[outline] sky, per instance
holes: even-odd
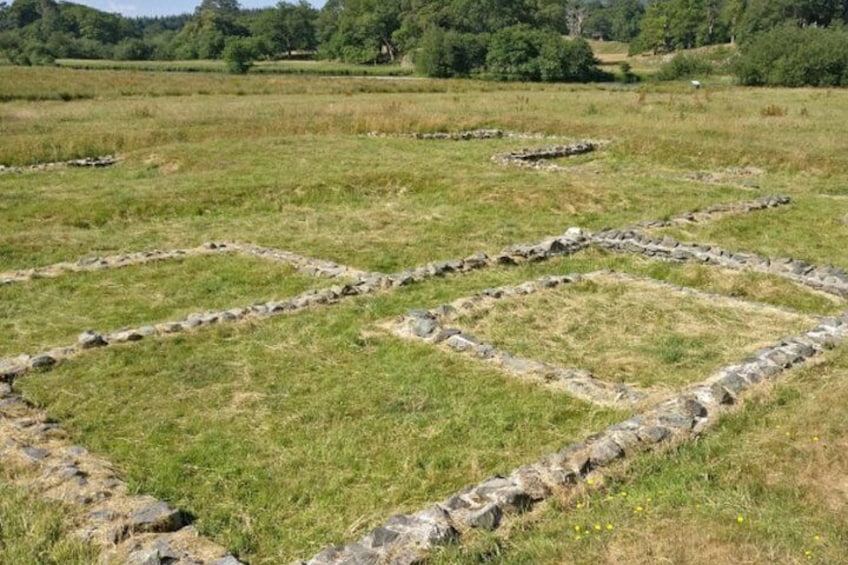
[[[69,0],[74,3],[86,5],[110,13],[118,13],[130,17],[175,15],[189,13],[193,13],[195,9],[203,0]],[[239,2],[242,8],[261,8],[275,6],[279,0],[240,0]],[[319,7],[324,4],[324,0],[308,0],[314,6]],[[293,4],[294,0],[290,0]]]

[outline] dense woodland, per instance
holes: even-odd
[[[436,77],[481,76],[506,80],[581,81],[602,78],[586,39],[628,42],[632,53],[665,53],[709,45],[735,43],[742,48],[733,70],[744,84],[781,84],[848,85],[848,0],[330,0],[319,10],[302,0],[298,3],[282,2],[268,9],[243,10],[237,0],[202,0],[192,14],[158,18],[126,18],[69,2],[50,0],[18,0],[0,3],[0,51],[14,64],[48,64],[58,58],[142,60],[226,59],[233,71],[246,71],[254,60],[310,56],[355,63],[393,63],[408,58],[425,74]],[[677,66],[688,69],[685,58]]]

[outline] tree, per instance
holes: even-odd
[[[318,45],[316,30],[318,11],[310,6],[306,1],[302,0],[297,4],[293,4],[286,2],[280,2],[276,8],[264,10],[255,18],[252,24],[252,34],[263,47],[260,54],[271,57],[276,57],[283,54],[291,56],[294,50],[304,50],[311,51],[316,49]]]
[[[801,27],[815,26],[820,27],[826,27],[835,22],[845,22],[848,17],[848,2],[844,0],[748,0],[746,8],[740,22],[739,29],[740,40],[744,41],[753,38],[759,34],[788,23]]]
[[[584,26],[589,15],[588,7],[580,0],[571,0],[567,5],[565,15],[568,32],[571,37],[581,37],[583,34]]]
[[[728,39],[727,29],[722,18],[723,0],[656,0],[649,4],[641,21],[640,34],[631,46],[631,52],[650,50],[656,53],[723,42]]]
[[[492,34],[486,59],[486,68],[492,77],[502,80],[547,81],[587,81],[600,74],[590,46],[583,38],[565,40],[553,30],[541,30],[522,24],[504,29]]]
[[[834,26],[830,28],[810,27],[803,28],[788,23],[754,37],[742,45],[742,53],[735,67],[736,76],[742,84],[757,86],[761,85],[798,87],[803,86],[848,86],[848,29],[842,26]]]
[[[487,49],[486,45],[487,39],[486,34],[479,34],[461,33],[454,30],[447,30],[437,27],[432,27],[424,35],[420,43],[420,47],[415,56],[415,64],[418,71],[433,78],[462,77],[469,76],[475,71],[484,67],[486,58]]]
[[[623,42],[629,42],[639,34],[640,23],[645,13],[645,6],[638,0],[612,0],[606,9],[610,27],[610,39]]]
[[[229,38],[223,50],[222,57],[226,64],[227,68],[231,73],[238,74],[245,74],[253,65],[256,55],[254,46],[252,40],[245,38]]]
[[[382,59],[392,61],[396,59],[400,52],[394,36],[401,24],[401,0],[330,0],[325,4],[319,19],[319,34],[325,54],[329,57],[357,63],[375,62]]]
[[[239,3],[235,0],[203,0],[196,10],[193,17],[181,30],[177,39],[180,45],[177,55],[182,58],[193,59],[213,59],[221,57],[226,44],[229,38],[249,36],[249,31],[235,20],[239,10]]]

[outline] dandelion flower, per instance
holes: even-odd
[[[820,439],[819,436],[813,436],[812,439],[813,442],[819,442]]]
[[[601,524],[597,523],[594,526],[595,531],[601,531],[602,529],[602,528]]]
[[[821,541],[821,536],[819,534],[815,534],[813,537],[814,541],[818,542]]]
[[[607,523],[606,528],[608,531],[612,531],[614,528],[613,524],[611,523]]]
[[[736,521],[740,524],[744,522],[744,516],[742,516],[741,514],[737,516]]]
[[[639,513],[643,511],[645,509],[641,506],[637,506],[634,508],[634,512]]]

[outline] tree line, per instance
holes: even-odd
[[[352,63],[392,63],[411,56],[422,73],[439,77],[483,75],[506,80],[591,80],[602,77],[586,39],[628,42],[632,53],[660,53],[722,43],[739,43],[744,61],[743,82],[769,84],[778,79],[757,66],[773,57],[791,58],[796,66],[808,51],[827,52],[830,67],[841,68],[840,49],[848,54],[844,28],[848,21],[848,0],[330,0],[319,10],[304,1],[283,1],[267,9],[243,10],[237,0],[202,0],[192,14],[158,18],[126,18],[69,2],[52,0],[15,0],[10,3],[0,1],[0,49],[13,64],[43,64],[58,58],[146,60],[226,59],[237,72],[248,69],[252,60],[288,58],[305,54]],[[831,83],[844,84],[843,79],[828,78]],[[790,82],[805,74],[796,72]]]

